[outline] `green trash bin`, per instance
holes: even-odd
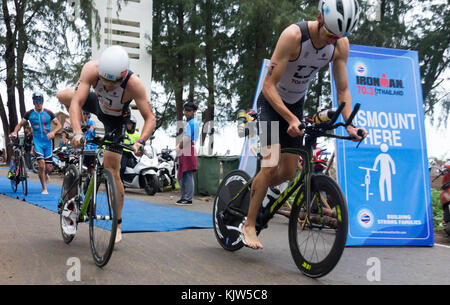
[[[215,195],[219,185],[220,174],[219,172],[220,166],[220,162],[217,156],[202,156],[198,156],[198,169],[195,174],[196,178],[194,178],[196,183],[195,190],[195,195],[211,195],[211,196]]]
[[[221,156],[219,157],[220,165],[220,181],[218,182],[221,182],[226,175],[230,172],[239,168],[240,156],[236,155],[238,156]]]

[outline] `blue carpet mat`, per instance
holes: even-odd
[[[149,232],[170,231],[192,229],[208,229],[213,227],[211,214],[186,210],[179,208],[160,205],[149,202],[136,200],[129,198],[125,198],[123,213],[122,218],[123,219],[122,228],[122,233],[141,232]],[[0,193],[52,211],[57,213],[57,203],[60,197],[61,191],[61,186],[50,184],[47,185],[49,195],[42,195],[40,182],[28,181],[28,195],[24,197],[21,184],[19,184],[16,194],[12,191],[8,177],[0,176]]]

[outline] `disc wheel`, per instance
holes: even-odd
[[[244,245],[240,237],[240,232],[226,227],[238,227],[243,220],[243,215],[247,215],[250,198],[250,186],[243,188],[251,178],[246,172],[239,170],[234,170],[228,174],[221,183],[216,193],[213,209],[213,222],[215,235],[220,245],[225,249],[230,251],[234,251],[242,248]],[[240,214],[230,213],[227,210],[227,206],[234,197],[235,199],[230,203],[230,208],[234,211],[238,211]]]

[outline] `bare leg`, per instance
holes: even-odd
[[[61,104],[63,104],[66,108],[68,112],[69,110],[71,101],[73,96],[75,92],[74,88],[69,88],[61,90],[57,93],[57,97]]]
[[[50,179],[49,175],[52,171],[53,167],[53,165],[49,163],[47,163],[45,164],[46,168],[46,174],[45,176],[47,185],[50,181]]]
[[[45,163],[44,159],[39,159],[38,162],[39,167],[38,169],[38,173],[39,179],[41,183],[42,189],[42,193],[40,194],[48,194],[47,188],[46,185],[46,180],[45,167]]]
[[[115,180],[116,186],[118,193],[118,202],[117,213],[118,219],[122,219],[122,212],[124,201],[124,189],[122,181],[120,177],[120,170],[121,156],[122,155],[105,150],[104,157],[104,168],[109,169],[112,173]],[[116,239],[115,244],[119,243],[122,239],[121,228],[121,224],[119,224],[117,228]]]
[[[268,164],[272,167],[266,167],[265,156],[264,158],[261,170],[255,177],[252,184],[250,199],[250,204],[246,222],[243,228],[243,235],[248,246],[253,248],[262,249],[263,245],[259,241],[256,232],[256,219],[262,202],[267,192],[268,187],[278,185],[292,178],[295,174],[296,167],[298,160],[298,156],[290,154],[282,154],[280,162],[280,165],[272,166],[275,164]]]

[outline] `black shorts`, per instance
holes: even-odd
[[[82,110],[96,115],[101,122],[104,124],[105,134],[113,133],[117,136],[121,135],[123,127],[128,122],[130,115],[130,110],[128,105],[125,105],[125,110],[123,115],[118,117],[114,116],[107,115],[103,113],[100,107],[97,95],[95,92],[90,91],[86,101],[82,108]],[[115,153],[122,154],[123,149],[114,145],[106,145],[106,150],[110,151]]]
[[[257,101],[258,117],[260,129],[260,139],[261,147],[276,144],[280,144],[282,148],[298,148],[303,146],[303,136],[295,137],[291,137],[287,132],[289,125],[285,119],[277,112],[273,108],[265,97],[261,91]],[[303,118],[303,110],[304,98],[293,104],[288,104],[284,102],[285,106],[301,121]],[[275,131],[278,124],[278,133]]]

